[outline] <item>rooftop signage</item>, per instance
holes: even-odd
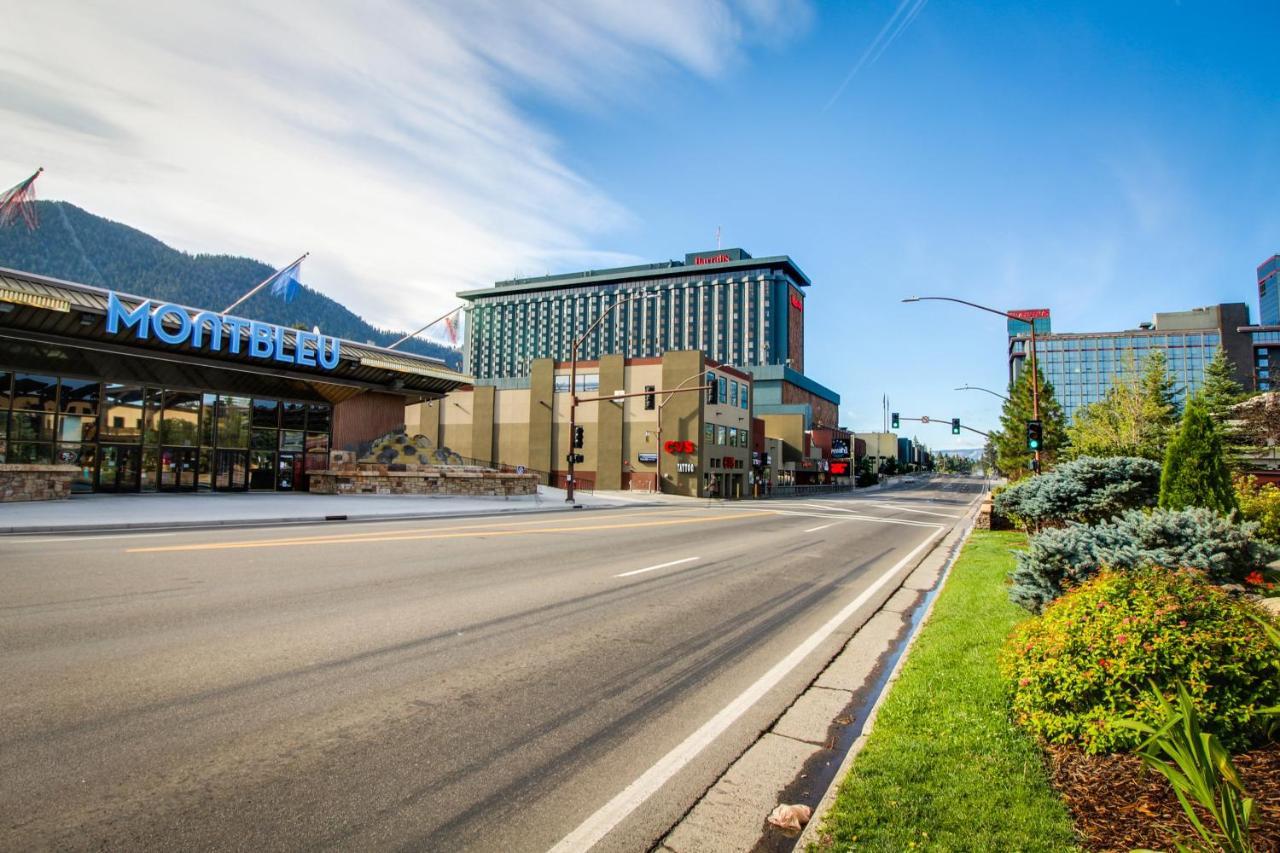
[[[728,249],[686,254],[685,259],[686,265],[703,265],[732,262],[752,258],[749,254],[739,248]]]
[[[339,359],[339,341],[335,337],[299,330],[293,332],[295,342],[292,350],[286,346],[285,327],[208,311],[192,312],[171,302],[152,306],[152,300],[144,300],[132,309],[126,308],[115,292],[108,292],[106,332],[113,335],[130,334],[136,340],[154,339],[171,346],[187,345],[214,353],[244,354],[253,359],[331,370],[337,367]]]

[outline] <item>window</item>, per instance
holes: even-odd
[[[722,425],[717,425],[716,430],[716,444],[720,446],[725,446],[727,441],[726,428]]]
[[[737,381],[730,381],[729,386],[730,390],[729,397],[729,405],[736,407],[738,406],[738,391],[739,387]]]
[[[747,385],[743,383],[740,396],[740,400],[741,408],[745,410],[749,408],[748,401]]]
[[[727,378],[722,376],[719,379],[719,402],[721,405],[725,405],[727,401]]]

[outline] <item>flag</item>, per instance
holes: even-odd
[[[280,271],[274,278],[271,288],[271,293],[280,298],[287,304],[295,299],[301,287],[298,277],[300,269],[301,259]]]
[[[39,224],[37,211],[34,205],[35,199],[35,181],[43,171],[43,166],[29,177],[0,195],[0,227],[7,226],[20,216],[30,230],[35,230]]]
[[[458,349],[461,332],[461,327],[464,316],[463,309],[459,308],[436,321],[426,328],[420,331],[421,336],[434,343],[454,349]]]

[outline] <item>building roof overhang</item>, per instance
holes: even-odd
[[[205,367],[275,376],[324,386],[383,391],[410,396],[437,396],[472,381],[436,359],[345,340],[338,340],[339,363],[331,370],[294,364],[284,366],[248,357],[246,344],[239,353],[214,352],[185,345],[168,345],[156,340],[124,340],[105,331],[109,290],[0,267],[0,337],[30,341],[50,346],[69,346],[87,350],[180,363],[195,368]],[[114,291],[128,309],[155,299]],[[286,346],[297,347],[296,330],[285,328],[282,333]],[[202,309],[178,305],[193,315]]]

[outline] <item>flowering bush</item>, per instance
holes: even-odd
[[[1092,754],[1133,748],[1143,739],[1140,733],[1115,723],[1125,716],[1153,725],[1161,722],[1161,710],[1148,689],[1153,682],[1164,695],[1171,695],[1178,681],[1185,684],[1206,730],[1214,732],[1229,749],[1241,749],[1259,736],[1265,722],[1259,710],[1280,702],[1280,653],[1252,618],[1263,612],[1247,600],[1235,598],[1205,581],[1201,572],[1150,568],[1127,571],[1105,571],[1050,605],[1043,614],[1016,627],[1001,654],[1000,668],[1011,687],[1015,720],[1048,743],[1076,743]]]
[[[1255,477],[1236,477],[1234,484],[1240,513],[1243,518],[1258,525],[1257,534],[1274,543],[1280,543],[1280,488],[1273,484],[1260,484]]]
[[[1042,531],[1031,538],[1029,548],[1017,555],[1017,564],[1011,575],[1010,597],[1014,602],[1036,613],[1066,590],[1092,577],[1103,565],[1116,569],[1130,569],[1147,564],[1199,569],[1215,582],[1243,583],[1250,572],[1261,570],[1277,555],[1277,548],[1256,537],[1256,524],[1240,524],[1211,510],[1197,508],[1181,510],[1131,511],[1111,521],[1091,526],[1078,525]]]

